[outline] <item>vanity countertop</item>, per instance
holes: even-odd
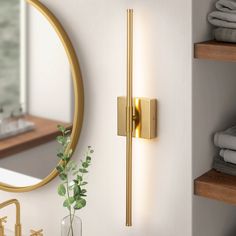
[[[25,133],[9,138],[0,141],[0,158],[1,158],[15,154],[46,143],[53,140],[59,135],[59,130],[58,132],[57,125],[59,124],[69,128],[71,126],[65,123],[58,121],[48,119],[29,115],[28,114],[25,118],[25,119],[34,123],[35,125],[35,130]]]

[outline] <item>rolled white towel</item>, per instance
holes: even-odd
[[[234,126],[224,131],[215,133],[214,138],[214,142],[215,146],[219,147],[223,149],[227,149],[236,150],[236,126]]]
[[[218,0],[220,1],[216,2],[216,8],[221,11],[225,12],[236,13],[236,0]]]
[[[223,157],[224,161],[227,162],[231,163],[236,164],[236,151],[229,150],[225,149],[221,149],[223,150],[220,150],[220,156]]]
[[[208,19],[209,23],[215,26],[220,27],[227,28],[236,29],[236,14],[226,13],[228,12],[213,11],[208,15]]]

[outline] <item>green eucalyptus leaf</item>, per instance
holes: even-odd
[[[82,189],[80,194],[82,197],[86,197],[88,195],[84,194],[88,191],[84,189]]]
[[[62,159],[66,164],[70,161],[70,157],[69,157],[66,155],[64,155]]]
[[[86,181],[83,182],[79,185],[83,186],[88,184],[88,182],[84,182]]]
[[[75,200],[76,201],[77,201],[81,198],[80,194],[78,194],[74,196]]]
[[[64,184],[60,184],[58,187],[58,194],[61,196],[65,196],[66,192],[66,188],[65,188]]]
[[[78,185],[74,185],[74,196],[78,195],[79,193],[80,195],[80,190]]]
[[[86,159],[87,162],[91,162],[91,157],[89,156],[87,156]]]
[[[82,176],[78,175],[77,174],[77,179],[78,181],[82,181],[83,180]]]
[[[83,168],[81,168],[78,170],[82,173],[87,173],[89,172],[85,169]]]
[[[60,171],[60,173],[64,171],[64,167],[62,165],[58,165],[56,168],[59,173]]]
[[[70,204],[73,204],[75,201],[74,197],[69,197],[69,199],[68,199]]]
[[[67,179],[67,175],[64,173],[60,173],[62,174],[59,174],[60,179],[64,181],[65,180]]]
[[[65,127],[61,125],[57,125],[58,130],[63,133],[66,131]]]
[[[61,159],[64,157],[64,153],[60,152],[56,155]]]
[[[71,143],[71,139],[70,136],[66,136],[65,139],[65,144],[67,144]]]
[[[84,168],[88,168],[89,166],[90,165],[86,162],[83,162],[82,165]]]
[[[82,198],[80,198],[80,199],[76,201],[76,203],[74,207],[74,209],[78,210],[86,206],[86,200]]]
[[[78,184],[79,192],[80,194],[81,192],[81,188]]]
[[[63,206],[69,209],[71,208],[71,205],[69,199],[67,199],[63,202]]]
[[[65,137],[63,136],[58,136],[56,139],[58,143],[64,146],[65,145],[67,141]]]

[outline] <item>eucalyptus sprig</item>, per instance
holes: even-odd
[[[64,126],[58,125],[58,129],[61,133],[61,135],[57,137],[57,141],[61,146],[57,154],[58,157],[61,161],[56,168],[59,174],[61,181],[57,189],[59,195],[64,198],[63,206],[69,210],[70,224],[70,229],[67,235],[73,235],[73,223],[75,211],[80,209],[86,206],[86,197],[87,191],[84,187],[89,183],[84,180],[85,175],[88,173],[88,169],[91,163],[91,157],[94,151],[89,145],[84,158],[81,162],[81,165],[79,165],[74,161],[70,159],[73,153],[73,150],[68,148],[71,142],[70,135],[71,131],[65,128]]]

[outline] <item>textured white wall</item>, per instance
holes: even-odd
[[[88,206],[78,214],[82,217],[84,225],[84,236],[100,235],[107,236],[187,236],[191,234],[191,124],[191,1],[186,0],[172,1],[151,0],[147,1],[139,0],[66,0],[59,0],[55,1],[44,0],[47,6],[54,11],[65,27],[71,37],[80,59],[84,79],[85,91],[85,120],[77,151],[74,157],[78,161],[86,145],[93,145],[95,149],[95,156],[89,177],[89,187]],[[125,54],[126,10],[129,6],[135,9],[135,41],[137,46],[135,52],[135,95],[140,96],[156,97],[159,101],[158,110],[159,138],[150,141],[146,140],[135,140],[134,147],[134,225],[131,229],[124,226],[125,220],[125,138],[116,136],[116,97],[125,94]],[[0,201],[15,197],[22,202],[22,220],[24,231],[28,234],[29,227],[38,228],[44,228],[46,236],[60,236],[60,220],[67,212],[61,207],[62,201],[57,195],[55,190],[59,180],[55,180],[46,186],[33,192],[18,194],[1,192]],[[14,221],[12,208],[10,223]]]
[[[213,135],[215,131],[224,129],[235,122],[236,114],[236,108],[235,104],[236,96],[235,90],[236,84],[235,75],[236,71],[234,63],[228,63],[198,60],[193,60],[193,179],[210,169],[212,165],[213,157],[218,151],[214,146],[212,141]],[[193,236],[232,236],[236,235],[235,219],[236,215],[235,207],[223,203],[193,196]],[[207,21],[207,15],[214,7],[215,0],[193,0],[193,42],[198,42],[211,39],[211,28]]]

